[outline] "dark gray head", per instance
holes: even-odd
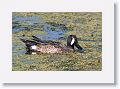
[[[80,52],[83,52],[84,51],[82,47],[78,44],[78,41],[76,35],[69,35],[67,39],[67,46],[72,48],[74,51],[74,46],[76,46]]]

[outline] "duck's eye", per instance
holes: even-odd
[[[72,45],[73,45],[75,41],[74,37],[72,37],[71,44]]]

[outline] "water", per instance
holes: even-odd
[[[32,28],[36,27],[40,28],[38,27],[43,27],[43,32],[45,32],[45,34],[42,34],[36,33],[35,37],[36,36],[42,39],[43,40],[57,40],[62,37],[63,34],[68,31],[66,27],[62,24],[59,25],[59,24],[56,26],[51,25],[53,24],[47,23],[41,18],[37,16],[23,17],[17,16],[13,16],[12,21],[13,19],[13,27],[12,31],[13,33],[27,30],[27,31],[31,31],[33,29],[30,27],[34,27]]]
[[[34,61],[26,59],[21,59],[21,63],[22,62],[26,64],[33,64],[34,62]]]
[[[14,54],[21,55],[26,53],[26,50],[24,50],[24,45],[20,45],[14,42],[12,44],[12,53]]]
[[[24,34],[24,31],[31,31],[35,28],[38,27],[36,28],[42,27],[43,29],[42,31],[46,34],[41,34],[36,32],[35,36],[36,36],[41,39],[44,40],[60,40],[60,38],[62,38],[64,33],[68,31],[66,27],[64,27],[66,26],[62,24],[58,24],[52,25],[54,24],[47,23],[39,16],[13,16],[12,21],[12,33],[15,34],[21,32],[19,31],[23,31]],[[26,53],[25,45],[22,45],[16,42],[17,41],[13,41],[12,44],[12,50],[14,54],[18,55],[22,55]],[[22,34],[21,34],[16,37],[19,41],[19,38],[28,38],[26,37],[27,36],[23,37]],[[12,39],[14,40],[14,38]]]
[[[44,24],[43,28],[45,33],[47,34],[37,34],[35,35],[43,40],[57,40],[62,37],[62,36],[66,31],[67,33],[67,29],[64,29],[63,31],[63,27],[59,26],[56,27],[49,24]]]
[[[31,17],[27,16],[28,17],[24,16],[25,17],[21,16],[22,17],[18,16],[13,16],[12,21],[13,21],[12,24],[12,31],[13,33],[21,31],[28,30],[29,31],[33,29],[31,28],[42,26],[45,22],[42,20],[43,19],[37,16],[29,16]]]
[[[28,14],[18,14],[20,13],[16,14],[13,14],[12,23],[12,32],[13,36],[12,41],[13,48],[12,49],[12,57],[13,71],[16,70],[18,71],[23,70],[28,70],[32,71],[36,69],[37,71],[56,70],[60,70],[60,71],[64,70],[68,71],[69,70],[97,70],[101,69],[101,62],[99,63],[95,63],[97,62],[96,60],[101,60],[101,51],[102,45],[101,41],[94,41],[99,39],[97,38],[99,37],[101,38],[100,34],[101,32],[99,29],[101,29],[101,27],[99,27],[98,30],[94,30],[97,29],[97,25],[94,24],[101,24],[102,20],[94,21],[95,18],[95,20],[97,19],[92,16],[94,15],[89,16],[87,15],[91,15],[89,13],[83,14],[75,13],[77,14],[70,13],[60,14],[62,13],[48,14],[52,16],[49,17],[47,13],[39,14],[29,14],[32,16],[28,16]],[[59,54],[43,54],[35,55],[25,54],[26,52],[26,47],[24,43],[20,41],[20,38],[31,40],[32,39],[32,35],[34,35],[42,39],[43,40],[51,40],[58,41],[62,43],[65,43],[67,38],[66,36],[70,34],[72,34],[77,35],[79,43],[85,50],[85,52],[83,53],[79,53],[76,48],[76,50],[75,52]],[[64,24],[60,24],[63,23],[67,24],[67,26],[70,26],[70,32],[68,32],[68,31]],[[72,30],[72,26],[77,26],[74,28]],[[62,22],[57,24],[56,23],[56,22]],[[56,17],[54,18],[53,15],[58,17]],[[58,18],[59,16],[63,18]],[[90,22],[89,19],[92,19]],[[95,39],[95,40],[93,39],[94,37]]]

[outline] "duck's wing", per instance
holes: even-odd
[[[34,38],[32,40],[43,43],[46,43],[43,41],[39,38],[35,36],[31,36]]]
[[[26,44],[33,43],[37,43],[34,41],[32,41],[25,39],[20,38],[21,41]]]
[[[24,39],[20,39],[24,44],[25,42],[25,44],[28,48],[32,45],[35,45],[39,43],[34,41]]]
[[[49,43],[51,41],[42,40],[39,38],[35,36],[31,36],[33,37],[32,41],[33,40],[37,42],[44,43]]]
[[[44,43],[48,44],[46,43],[51,44],[61,44],[59,42],[51,41],[52,40],[46,41],[48,40],[42,40],[39,38],[35,36],[31,36],[33,37],[32,41],[33,40],[40,43]]]

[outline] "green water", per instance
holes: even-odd
[[[78,13],[32,13],[14,12],[12,18],[12,65],[12,70],[15,71],[94,71],[98,71],[102,70],[102,13],[99,12],[87,13],[82,12]],[[41,54],[41,53],[34,55],[25,54],[26,52],[26,48],[24,44],[20,41],[20,37],[21,38],[32,40],[32,35],[34,35],[42,39],[43,40],[53,40],[61,43],[62,44],[66,44],[66,40],[68,35],[70,35],[71,34],[75,34],[78,38],[79,44],[85,49],[85,53],[79,53],[76,48],[75,52],[59,54]]]

